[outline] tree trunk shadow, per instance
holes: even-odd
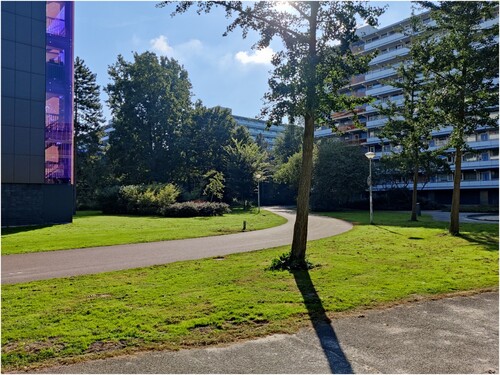
[[[292,271],[294,277],[297,285],[303,297],[305,305],[317,336],[324,353],[327,359],[332,373],[354,374],[349,360],[346,357],[342,349],[335,332],[331,324],[331,320],[327,317],[326,312],[312,282],[308,271]]]

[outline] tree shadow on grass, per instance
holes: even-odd
[[[350,363],[346,357],[342,349],[334,330],[323,306],[320,297],[315,289],[310,277],[309,273],[306,269],[305,271],[291,271],[295,279],[297,285],[303,297],[305,305],[317,336],[319,338],[320,344],[327,359],[332,373],[352,374],[353,370]]]
[[[478,244],[483,246],[489,251],[499,251],[499,245],[497,237],[496,239],[496,234],[489,232],[471,232],[467,233],[462,233],[458,236],[474,244]]]

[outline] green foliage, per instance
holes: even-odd
[[[299,260],[292,258],[291,253],[282,253],[278,258],[274,258],[271,263],[269,270],[274,271],[291,271],[289,272],[311,269],[315,267],[312,263],[307,260],[308,259]]]
[[[75,144],[74,153],[76,192],[77,206],[81,206],[90,207],[96,205],[95,198],[96,189],[102,185],[102,177],[105,173],[103,169],[102,152],[102,146],[100,140],[103,134],[102,125],[104,121],[101,102],[100,101],[100,88],[96,81],[96,75],[85,65],[85,61],[76,56],[74,64],[74,136]]]
[[[299,180],[302,158],[302,152],[300,151],[287,158],[289,159],[286,162],[278,166],[272,178],[277,182],[282,184],[286,184],[291,187],[296,195],[298,188]]]
[[[303,139],[303,134],[304,128],[298,126],[289,124],[285,127],[285,131],[276,138],[272,152],[273,157],[278,164],[286,163],[291,156],[297,154],[301,150]]]
[[[311,195],[311,205],[314,210],[330,210],[345,206],[354,201],[361,199],[367,188],[367,178],[369,174],[368,168],[369,164],[360,146],[352,146],[340,141],[333,139],[324,139],[318,145],[318,155],[314,170],[313,187]]]
[[[178,181],[183,174],[183,166],[181,154],[183,144],[180,142],[182,127],[189,121],[191,101],[191,85],[187,73],[177,61],[163,56],[158,58],[153,52],[145,52],[141,54],[134,53],[132,62],[126,61],[123,56],[119,55],[116,63],[110,66],[108,70],[111,80],[105,90],[109,96],[108,103],[113,115],[113,126],[115,130],[110,135],[110,145],[107,155],[113,174],[119,183],[124,185],[156,182]]]
[[[231,145],[225,147],[226,157],[226,188],[229,199],[241,201],[252,200],[257,197],[255,190],[257,186],[255,177],[258,172],[265,178],[269,169],[268,156],[266,152],[263,152],[255,142],[245,143],[234,138]]]
[[[210,202],[215,198],[219,200],[222,200],[224,194],[225,184],[225,179],[223,173],[215,170],[211,170],[204,175],[204,178],[209,180],[203,192],[203,195],[210,196]]]
[[[161,211],[161,215],[168,217],[196,217],[217,216],[221,216],[224,214],[230,213],[231,211],[228,204],[219,202],[201,202],[191,201],[189,202],[175,203],[165,207]]]
[[[100,193],[99,200],[103,212],[107,214],[126,214],[147,215],[162,214],[165,209],[175,202],[180,193],[179,189],[172,184],[152,184],[148,185],[137,185],[115,186],[106,188]]]
[[[192,192],[203,191],[204,183],[204,179],[203,175],[212,170],[223,171],[225,163],[223,155],[223,148],[231,143],[231,136],[237,124],[231,114],[230,110],[221,107],[207,108],[202,105],[201,101],[197,101],[190,116],[190,121],[181,128],[181,136],[179,142],[182,142],[181,153],[184,174],[178,179],[182,185],[183,189]],[[199,194],[196,199],[200,198],[201,194]]]

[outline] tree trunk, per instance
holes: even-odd
[[[309,59],[306,74],[308,83],[306,96],[305,125],[303,143],[303,151],[301,171],[299,179],[299,183],[297,201],[297,210],[291,252],[291,259],[301,262],[305,260],[308,226],[309,198],[311,185],[313,164],[314,129],[315,117],[315,111],[317,106],[316,81],[317,55],[316,43],[317,21],[319,6],[319,2],[310,1],[311,13],[309,20],[309,44],[308,57]]]
[[[455,164],[455,168],[453,186],[452,201],[450,219],[449,233],[455,236],[459,235],[459,218],[460,196],[461,173],[462,155],[462,150],[459,148],[456,149]]]
[[[313,164],[313,152],[314,130],[314,116],[307,116],[304,133],[303,151],[302,164],[299,182],[297,201],[297,208],[296,219],[294,227],[293,239],[291,251],[291,258],[300,261],[305,259],[306,246],[307,240],[309,204],[309,198],[311,185]]]
[[[417,221],[417,195],[418,191],[417,190],[418,178],[418,174],[419,168],[418,163],[417,163],[414,168],[413,181],[412,202],[411,222],[412,221]]]

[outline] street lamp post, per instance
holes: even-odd
[[[260,213],[260,178],[263,176],[260,174],[256,174],[255,176],[257,180],[258,184],[257,191],[258,197],[258,213]]]
[[[372,187],[372,160],[375,156],[375,153],[370,151],[370,152],[365,153],[365,155],[369,160],[369,175],[368,179],[369,191],[370,213],[370,224],[373,224],[373,208]]]

